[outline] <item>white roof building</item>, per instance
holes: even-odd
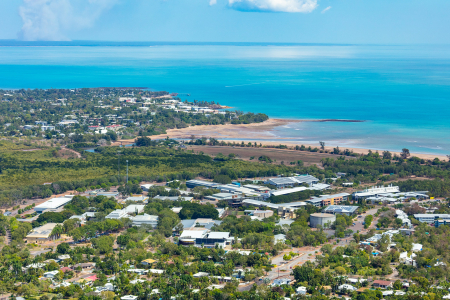
[[[339,286],[338,287],[339,290],[356,291],[357,289],[357,288],[351,285],[347,284],[343,284]]]
[[[277,234],[279,235],[275,235],[274,237],[274,241],[275,245],[277,243],[285,243],[286,239],[286,235],[282,234]]]
[[[129,216],[125,211],[121,210],[115,210],[105,217],[105,218],[110,219],[116,219],[129,218]]]
[[[131,196],[125,199],[125,201],[131,201],[136,202],[140,201],[144,202],[148,200],[148,197],[147,197],[143,195],[139,196]]]
[[[364,198],[374,196],[376,196],[380,194],[389,193],[395,193],[400,192],[400,190],[398,186],[393,186],[391,185],[387,187],[380,186],[376,186],[371,188],[368,188],[362,191],[356,192],[353,195],[354,197],[359,198]]]
[[[155,215],[151,215],[145,214],[143,215],[138,215],[133,218],[132,219],[133,223],[132,224],[133,226],[137,226],[139,227],[143,225],[150,225],[154,228],[156,228],[158,224],[159,217]]]
[[[145,205],[130,205],[126,207],[121,210],[127,213],[127,214],[131,214],[135,213],[138,214],[144,211]]]
[[[209,276],[209,273],[205,272],[199,272],[195,274],[194,273],[193,277],[196,278],[206,277]]]
[[[417,252],[422,251],[422,246],[423,248],[422,244],[418,244],[412,243],[412,250],[413,252]]]
[[[211,239],[226,239],[230,237],[230,232],[211,232],[208,234],[208,238]]]
[[[34,210],[39,213],[41,213],[47,209],[56,209],[61,207],[68,203],[72,200],[73,196],[64,196],[66,197],[61,197],[50,199],[47,201],[41,204],[34,207]]]
[[[305,183],[309,185],[317,184],[320,180],[315,177],[310,175],[299,175],[301,176],[289,177],[280,177],[272,178],[266,181],[266,183],[277,186],[278,187],[283,187],[292,186],[297,184],[301,184]]]
[[[127,296],[123,296],[119,299],[124,300],[135,300],[139,297],[138,296],[130,295],[125,295]]]
[[[58,274],[59,272],[59,270],[56,270],[52,271],[46,272],[42,275],[46,278],[52,278]]]

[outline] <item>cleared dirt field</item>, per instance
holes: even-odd
[[[321,159],[329,157],[332,158],[336,158],[340,155],[336,155],[324,153],[301,151],[284,149],[264,148],[251,148],[220,146],[205,146],[187,145],[187,149],[192,150],[196,153],[201,151],[208,155],[215,156],[220,153],[226,155],[233,153],[243,160],[250,160],[250,157],[254,156],[253,161],[258,161],[258,157],[265,155],[277,161],[273,163],[279,164],[283,161],[287,166],[291,162],[295,162],[299,160],[303,161],[304,165],[307,166],[315,164],[321,167]],[[348,157],[349,159],[353,159],[352,157]]]

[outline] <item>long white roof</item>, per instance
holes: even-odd
[[[42,209],[55,209],[60,207],[66,204],[72,200],[72,197],[60,197],[58,198],[54,198],[47,201],[41,204],[36,206],[35,209],[37,208]]]

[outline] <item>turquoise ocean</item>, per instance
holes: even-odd
[[[140,43],[97,43],[93,42],[41,43],[21,43],[3,40],[0,44],[0,89],[37,88],[124,87],[146,87],[153,90],[162,90],[179,93],[182,99],[214,101],[237,110],[267,113],[271,118],[306,119],[348,119],[366,121],[359,123],[331,122],[311,122],[293,123],[275,128],[270,132],[275,138],[279,137],[302,144],[315,144],[324,140],[328,146],[349,147],[399,151],[406,147],[412,152],[436,154],[450,154],[450,46],[397,45],[393,46],[377,45],[224,44]]]

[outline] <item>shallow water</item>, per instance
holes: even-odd
[[[131,47],[127,46],[120,47],[98,46],[94,44],[88,47],[71,46],[21,47],[0,47],[0,86],[4,88],[64,88],[114,86],[135,86],[180,93],[181,99],[214,101],[231,106],[238,110],[267,113],[270,117],[305,119],[345,119],[366,120],[361,123],[327,122],[307,122],[278,127],[271,131],[274,135],[305,143],[318,144],[318,140],[325,141],[328,146],[354,147],[395,150],[399,151],[406,146],[412,152],[450,154],[449,128],[450,66],[450,46],[347,46],[325,45],[165,45],[151,44]]]

